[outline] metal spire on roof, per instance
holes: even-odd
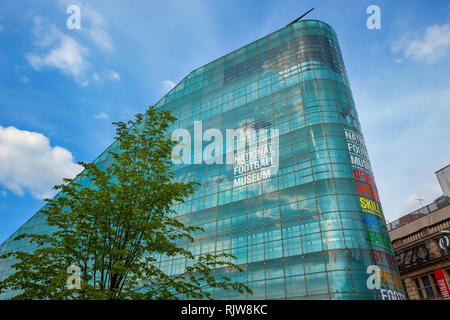
[[[313,10],[314,10],[314,7],[299,17],[294,20],[295,21],[290,22],[287,26],[292,24],[300,20],[301,19]]]

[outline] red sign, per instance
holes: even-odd
[[[363,181],[372,185],[373,186],[375,186],[374,178],[369,174],[364,172],[363,170],[355,169],[353,171],[354,177],[355,179]]]
[[[359,193],[369,197],[379,202],[380,202],[379,196],[377,191],[376,188],[364,183],[356,182],[356,184],[358,192]]]
[[[442,298],[444,300],[450,300],[450,291],[447,283],[444,276],[442,269],[438,269],[434,271],[434,272],[439,288],[441,292]]]

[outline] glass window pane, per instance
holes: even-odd
[[[425,277],[421,277],[422,282],[424,286],[424,287],[427,297],[431,298],[435,296],[433,291],[431,283],[428,277],[429,276],[423,276]]]
[[[436,296],[441,296],[441,292],[440,291],[439,286],[435,277],[434,273],[430,275],[433,281],[434,286],[436,294],[438,295]]]
[[[418,278],[416,278],[415,281],[416,287],[420,298],[422,299],[424,298],[423,293],[421,289],[421,286]]]

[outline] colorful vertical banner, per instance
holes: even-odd
[[[344,129],[344,132],[352,167],[353,178],[358,196],[359,204],[362,214],[361,216],[365,227],[366,237],[371,255],[373,264],[367,268],[368,277],[367,282],[368,289],[373,289],[378,290],[383,300],[402,300],[407,299],[403,293],[403,287],[389,237],[388,231],[385,224],[384,217],[379,196],[374,179],[363,137],[358,133],[348,129]]]
[[[449,288],[442,269],[438,269],[434,271],[434,274],[436,278],[441,294],[443,300],[450,300],[450,293]]]

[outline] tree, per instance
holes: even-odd
[[[203,231],[200,227],[187,226],[175,218],[173,203],[184,202],[185,197],[193,193],[197,182],[181,182],[174,179],[171,157],[171,151],[176,142],[167,137],[168,127],[176,120],[169,111],[158,111],[152,106],[143,114],[137,114],[134,121],[112,123],[116,126],[115,144],[109,149],[110,163],[105,170],[94,163],[79,162],[85,169],[74,179],[64,179],[64,183],[54,187],[60,193],[52,199],[46,199],[47,205],[41,212],[47,216],[47,224],[56,230],[48,234],[23,233],[14,240],[26,238],[37,248],[31,252],[18,251],[7,253],[0,258],[13,258],[16,262],[13,266],[16,272],[0,282],[0,290],[20,290],[15,299],[177,299],[182,297],[198,299],[211,298],[210,293],[205,288],[210,287],[247,293],[252,292],[245,284],[232,281],[227,277],[214,278],[213,271],[217,268],[225,268],[229,271],[239,272],[243,269],[231,262],[234,257],[226,253],[205,255],[198,257],[179,243],[194,241],[193,233]],[[168,274],[156,264],[158,254],[171,258],[186,259],[187,263],[183,273],[175,275]],[[69,266],[80,271],[80,289],[68,286],[68,270]]]

